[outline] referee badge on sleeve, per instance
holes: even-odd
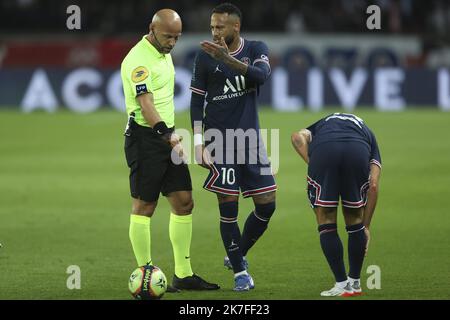
[[[132,72],[132,81],[135,83],[141,82],[146,79],[149,75],[149,73],[147,69],[143,66],[142,66],[135,68]]]
[[[146,84],[145,83],[143,84],[136,85],[136,95],[140,95],[141,94],[146,93],[148,92]]]

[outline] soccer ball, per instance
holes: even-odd
[[[162,271],[158,267],[151,265],[148,265],[141,267],[134,270],[130,277],[128,286],[130,292],[135,299],[142,300],[154,300],[161,299],[167,289],[167,282],[166,277]]]

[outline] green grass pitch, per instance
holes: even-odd
[[[0,244],[0,299],[130,299],[126,281],[136,265],[128,238],[130,204],[128,186],[128,171],[124,159],[122,135],[126,119],[124,114],[108,111],[78,116],[68,112],[23,114],[11,111],[1,111],[0,119]],[[365,295],[357,299],[450,299],[450,114],[436,111],[415,110],[398,113],[380,113],[363,109],[357,112],[376,133],[383,158],[383,168],[379,201],[371,229],[372,235],[370,250],[363,267],[362,282]],[[256,289],[246,293],[233,293],[232,273],[222,266],[224,252],[219,232],[218,210],[215,196],[201,188],[207,171],[195,165],[189,165],[193,181],[195,206],[191,258],[194,271],[209,280],[219,282],[222,289],[215,292],[188,292],[164,295],[165,299],[320,299],[319,292],[332,286],[333,278],[320,249],[315,218],[308,204],[305,189],[305,165],[292,149],[290,142],[290,132],[308,125],[327,113],[281,113],[261,111],[260,120],[262,128],[280,128],[280,167],[275,179],[278,185],[277,210],[266,233],[249,253],[250,270],[256,285]],[[169,206],[162,197],[152,223],[152,255],[155,264],[161,267],[171,281],[173,273],[173,258],[168,234]],[[70,290],[66,288],[67,268],[70,264],[81,267],[81,290]],[[375,264],[381,268],[381,289],[368,290],[366,268]],[[241,227],[252,206],[251,200],[241,200],[239,220]],[[188,113],[177,114],[177,126],[188,128]],[[341,215],[338,224],[341,238],[346,247],[347,239]]]

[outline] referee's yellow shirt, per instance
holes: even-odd
[[[135,112],[135,121],[139,124],[145,126],[150,126],[143,117],[140,106],[137,100],[137,96],[144,93],[151,92],[153,95],[155,107],[161,118],[169,128],[174,126],[174,104],[173,100],[174,96],[175,72],[171,56],[170,54],[162,54],[143,36],[142,40],[137,43],[130,51],[124,59],[121,65],[121,75],[125,99],[126,109],[129,116],[131,112]]]

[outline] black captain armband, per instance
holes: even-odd
[[[171,134],[170,129],[169,129],[164,121],[159,121],[161,122],[156,123],[153,127],[154,132],[159,136],[165,140],[170,140],[170,136]]]

